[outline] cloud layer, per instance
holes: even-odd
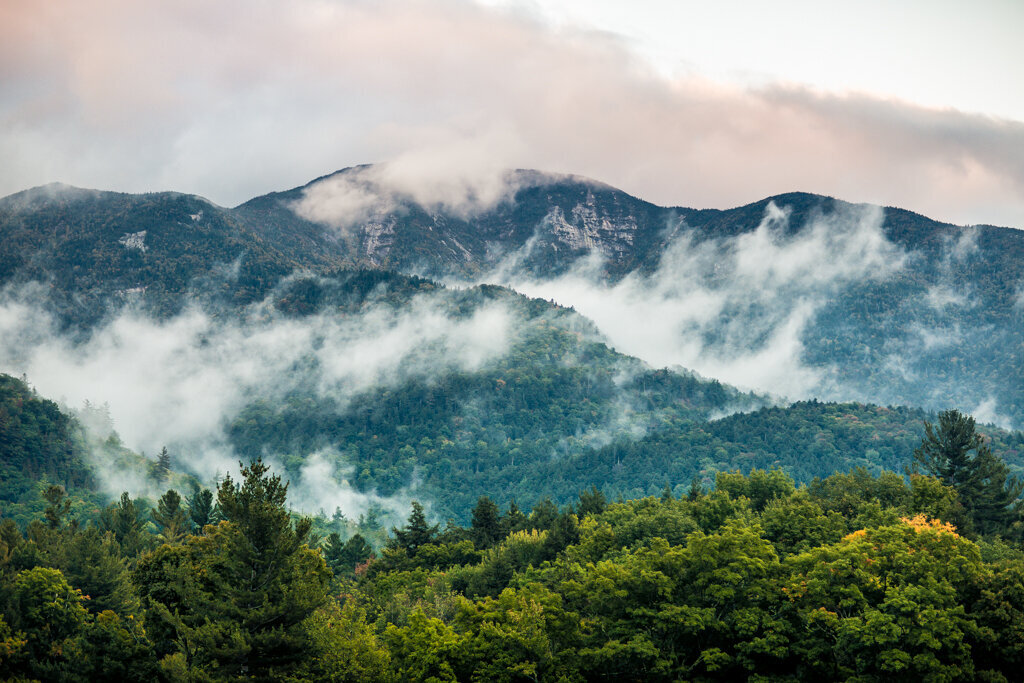
[[[293,391],[310,389],[342,406],[359,392],[416,378],[427,380],[452,369],[474,370],[505,352],[516,336],[511,314],[500,302],[479,307],[470,315],[458,318],[448,316],[437,295],[420,295],[399,310],[382,304],[357,315],[320,314],[301,318],[283,317],[262,304],[252,307],[241,321],[210,315],[194,307],[164,323],[126,311],[94,331],[87,342],[77,344],[57,333],[53,321],[43,312],[40,288],[0,291],[0,372],[24,375],[41,394],[75,408],[88,402],[108,405],[114,427],[128,447],[154,455],[164,444],[174,451],[177,461],[207,481],[236,469],[237,459],[226,438],[225,427],[247,403],[259,399],[275,402]],[[339,507],[349,515],[380,499],[354,491],[329,461],[329,454],[312,454],[293,486],[291,500],[309,511]]]
[[[950,111],[931,110],[863,95],[838,96],[782,85],[748,89],[725,87],[697,77],[668,81],[611,35],[550,28],[524,14],[484,8],[461,0],[439,2],[327,0],[144,3],[116,0],[82,3],[61,1],[0,4],[0,194],[52,181],[133,191],[167,189],[198,193],[225,204],[302,183],[331,170],[361,162],[395,160],[393,183],[417,188],[419,202],[443,204],[464,194],[465,180],[492,168],[527,167],[589,175],[661,204],[726,208],[785,191],[800,190],[909,208],[954,222],[1024,225],[1024,123]]]
[[[770,202],[757,229],[732,238],[697,242],[685,228],[666,251],[656,271],[648,276],[635,271],[616,284],[604,283],[594,257],[580,262],[570,273],[551,280],[537,280],[503,267],[484,279],[496,278],[531,296],[552,299],[591,318],[620,352],[634,355],[655,366],[682,366],[742,388],[789,397],[838,396],[829,371],[804,364],[802,336],[818,310],[843,286],[868,279],[886,277],[902,267],[906,256],[882,234],[883,211],[871,206],[847,206],[827,215],[819,215],[795,235],[789,232],[789,213]]]

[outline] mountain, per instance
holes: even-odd
[[[500,191],[455,194],[436,202],[386,184],[378,168],[360,166],[229,209],[179,193],[125,194],[48,185],[0,199],[1,371],[25,374],[45,394],[71,404],[109,402],[116,428],[135,451],[169,449],[182,468],[206,481],[221,475],[241,459],[263,457],[288,473],[297,504],[310,511],[340,507],[396,515],[412,496],[430,501],[434,515],[463,520],[482,491],[499,501],[571,500],[590,485],[624,497],[646,496],[733,468],[780,467],[801,482],[854,466],[899,469],[908,462],[931,411],[959,406],[1007,426],[1021,424],[1024,401],[1021,294],[1024,233],[1005,228],[948,226],[899,210],[857,205],[808,194],[783,195],[727,211],[658,207],[592,180],[520,170],[504,175]],[[128,462],[109,425],[91,440],[90,462]],[[986,427],[1000,456],[1021,471],[1021,435]],[[680,347],[750,391],[685,370],[673,354]],[[784,394],[834,400],[783,404]],[[99,470],[96,477],[112,488],[128,484]]]
[[[803,193],[785,194],[726,211],[659,207],[590,179],[515,170],[500,178],[501,191],[465,190],[430,202],[413,189],[397,187],[379,167],[354,167],[317,179],[304,186],[255,198],[230,210],[197,197],[170,193],[130,195],[48,186],[0,199],[0,239],[8,246],[0,257],[0,284],[46,283],[49,289],[43,298],[63,326],[86,330],[127,304],[163,318],[179,313],[188,300],[235,308],[261,301],[292,273],[360,269],[389,270],[450,282],[496,282],[577,308],[597,322],[611,345],[656,365],[683,365],[715,377],[725,369],[732,384],[791,397],[914,405],[934,410],[955,406],[1007,427],[1024,425],[1024,239],[1024,231],[987,226],[957,227],[896,208],[881,209]],[[618,329],[613,315],[601,318],[601,307],[613,301],[637,316]],[[743,370],[773,365],[782,369],[765,377]],[[656,325],[638,341],[640,326]]]

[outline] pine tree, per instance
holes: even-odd
[[[158,483],[164,483],[170,477],[171,471],[171,459],[165,445],[158,454],[154,469],[154,477]]]
[[[354,571],[357,566],[367,561],[373,555],[373,549],[361,534],[356,533],[346,542],[343,551],[343,562],[347,572]]]
[[[151,512],[151,516],[161,530],[161,539],[168,543],[174,543],[180,540],[186,533],[186,526],[188,522],[185,511],[181,506],[181,497],[175,490],[169,489],[158,501],[157,509]]]
[[[500,511],[497,505],[487,496],[481,496],[472,512],[472,519],[470,537],[477,549],[484,549],[492,547],[502,539],[502,523]]]
[[[127,492],[123,492],[119,502],[104,509],[100,517],[100,527],[105,531],[111,532],[125,556],[132,557],[138,554],[146,544],[147,540],[143,534],[145,525],[143,513],[131,498]]]
[[[412,501],[412,510],[406,525],[401,529],[392,527],[392,538],[388,545],[405,550],[409,556],[414,555],[418,548],[432,542],[438,533],[439,525],[428,526],[422,505],[417,501]]]
[[[347,570],[345,563],[344,544],[341,540],[340,535],[336,532],[331,532],[321,547],[323,556],[327,565],[336,576],[343,573]]]
[[[1020,518],[1019,499],[1024,490],[1024,483],[1010,476],[1008,466],[991,451],[981,434],[975,432],[975,419],[952,409],[940,414],[937,430],[930,422],[925,422],[926,435],[914,453],[913,469],[932,475],[956,490],[972,524],[974,531],[984,534],[1008,532],[1015,521]]]
[[[597,515],[603,512],[607,506],[607,502],[604,495],[595,485],[588,491],[582,491],[579,495],[578,514],[581,519],[589,515]]]
[[[293,522],[285,505],[288,486],[259,459],[242,468],[243,481],[238,485],[228,475],[218,487],[218,506],[228,524],[217,528],[211,541],[219,547],[215,557],[209,557],[218,602],[212,609],[224,626],[220,632],[230,637],[212,649],[224,674],[265,680],[278,676],[297,665],[307,656],[310,644],[302,623],[326,602],[329,574],[321,556],[306,545],[311,523],[307,518]]]
[[[195,527],[197,531],[201,531],[207,524],[213,523],[213,517],[214,513],[213,506],[213,493],[208,489],[195,487],[191,497],[186,498],[186,503],[188,507],[188,514],[191,522]]]
[[[43,497],[50,505],[44,510],[44,515],[48,527],[54,530],[59,529],[62,525],[62,520],[70,512],[71,501],[66,498],[66,492],[63,486],[53,485],[44,490]]]
[[[528,519],[522,512],[514,500],[510,502],[507,512],[502,520],[503,536],[507,536],[510,533],[525,529],[528,525]]]

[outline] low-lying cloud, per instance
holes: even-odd
[[[511,199],[521,185],[522,178],[497,164],[487,140],[470,143],[455,140],[449,145],[419,149],[388,162],[350,169],[316,182],[304,189],[302,197],[290,207],[302,217],[344,230],[361,223],[379,221],[408,203],[414,203],[431,212],[442,212],[467,218],[492,208],[500,202]]]
[[[165,444],[173,449],[180,463],[209,483],[215,476],[236,471],[237,461],[224,432],[227,422],[254,400],[278,401],[294,390],[309,390],[342,406],[359,392],[412,379],[428,380],[450,370],[473,370],[505,353],[517,334],[511,313],[499,302],[483,305],[467,316],[449,316],[435,294],[418,295],[402,309],[378,304],[355,316],[326,312],[305,317],[286,317],[265,303],[254,305],[241,318],[215,317],[195,306],[164,322],[127,310],[93,331],[87,342],[78,343],[60,334],[42,304],[42,288],[6,289],[0,297],[0,371],[26,376],[39,393],[73,407],[106,404],[115,427],[127,447],[153,455]],[[293,482],[294,501],[316,501],[311,511],[358,505],[379,499],[355,492],[334,472],[324,474],[325,458],[310,460],[298,481]]]
[[[830,369],[805,365],[802,338],[816,313],[844,285],[887,276],[903,267],[905,255],[882,234],[883,211],[873,206],[850,206],[814,218],[800,231],[789,231],[789,211],[770,202],[759,225],[753,230],[728,239],[700,240],[684,227],[663,255],[656,271],[648,275],[635,271],[614,285],[600,278],[599,257],[591,255],[562,277],[539,280],[519,273],[507,263],[485,279],[495,278],[529,295],[554,300],[591,318],[619,351],[636,356],[655,366],[682,366],[745,389],[797,398],[815,395],[832,386]],[[520,255],[512,254],[508,261],[513,264]]]

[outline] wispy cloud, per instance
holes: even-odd
[[[41,304],[46,292],[38,287],[0,292],[0,371],[26,376],[41,394],[75,407],[87,402],[107,405],[115,427],[128,447],[154,455],[165,444],[173,449],[180,464],[209,482],[216,476],[237,470],[237,459],[224,429],[253,400],[279,401],[291,391],[311,391],[343,408],[352,397],[371,388],[388,387],[407,380],[429,381],[451,370],[473,370],[504,354],[517,335],[512,313],[500,301],[484,305],[465,315],[450,315],[439,293],[418,295],[405,306],[372,305],[360,314],[340,315],[331,311],[299,318],[278,314],[267,301],[253,306],[241,317],[212,315],[194,306],[167,321],[158,321],[126,310],[95,330],[84,343],[61,335]],[[293,503],[311,510],[341,508],[347,513],[359,512],[347,506],[373,503],[394,507],[374,495],[354,491],[327,452],[312,453],[292,487]],[[143,485],[117,476],[109,479],[118,486]]]
[[[840,288],[854,282],[886,277],[902,267],[905,255],[885,238],[881,230],[883,215],[877,208],[848,206],[830,214],[818,216],[800,231],[790,231],[788,211],[770,203],[759,226],[734,238],[701,241],[685,228],[664,254],[657,270],[648,276],[635,271],[614,285],[603,281],[593,255],[562,277],[539,280],[505,266],[485,279],[497,277],[529,295],[553,299],[593,319],[617,350],[639,357],[656,366],[683,366],[742,388],[797,398],[821,394],[830,388],[830,370],[806,365],[802,338],[816,314]]]
[[[106,0],[84,4],[65,0],[51,3],[4,3],[0,8],[0,121],[0,194],[55,180],[125,190],[173,189],[205,195],[220,203],[237,203],[258,193],[297,185],[333,169],[362,162],[395,160],[380,183],[446,206],[494,199],[493,189],[478,186],[478,178],[495,168],[530,167],[588,175],[661,204],[726,207],[785,191],[800,190],[915,209],[944,220],[1024,226],[1024,123],[856,95],[838,96],[790,86],[728,87],[694,76],[673,80],[657,73],[624,42],[608,34],[552,28],[524,14],[484,8],[467,1],[432,3],[404,0],[375,3],[317,0],[148,3]],[[347,209],[364,206],[357,192]]]

